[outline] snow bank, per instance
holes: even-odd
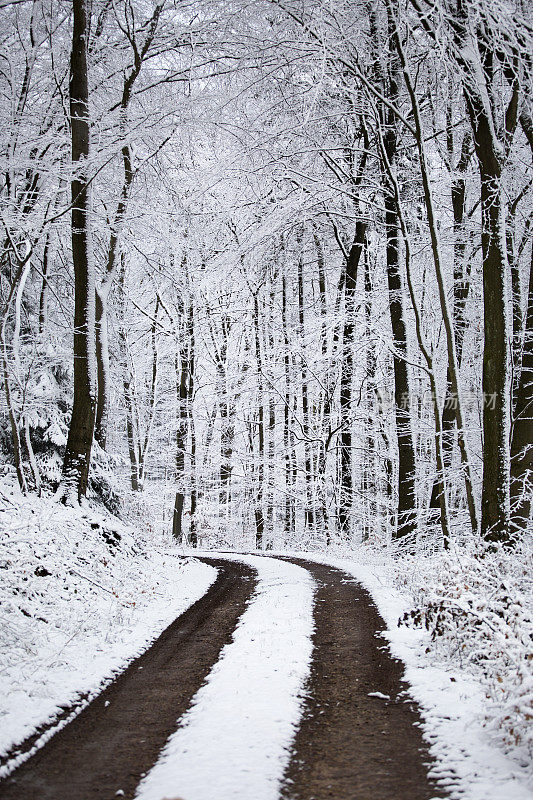
[[[166,797],[198,800],[277,800],[281,781],[289,756],[289,750],[302,710],[302,688],[308,675],[312,650],[314,581],[306,570],[288,563],[264,557],[229,556],[224,552],[223,557],[247,562],[257,570],[259,582],[256,594],[238,624],[232,642],[223,649],[220,660],[210,673],[207,683],[199,690],[179,729],[169,740],[156,765],[141,783],[137,792],[137,800],[161,800]]]
[[[139,654],[181,613],[202,596],[216,577],[216,570],[200,562],[168,552],[114,518],[91,510],[66,508],[50,498],[25,497],[4,481],[0,487],[0,681],[0,753],[5,753],[28,737],[39,726],[53,725],[36,745],[42,745],[58,727],[52,723],[65,707],[75,706],[75,714],[118,673]],[[26,754],[11,760],[0,769],[0,777],[4,777],[26,758]]]
[[[420,706],[423,719],[423,731],[436,762],[434,775],[447,787],[452,800],[530,800],[533,795],[529,761],[523,748],[517,746],[511,755],[503,751],[499,735],[487,721],[488,693],[486,680],[468,667],[466,647],[460,653],[451,654],[448,658],[436,648],[427,630],[399,624],[403,616],[412,610],[414,596],[404,583],[404,591],[398,589],[407,576],[420,587],[426,579],[426,592],[432,588],[429,566],[418,559],[418,564],[403,565],[399,561],[377,556],[362,548],[360,552],[346,558],[318,556],[314,553],[292,553],[298,556],[340,568],[360,582],[370,593],[388,629],[385,634],[393,654],[406,664],[405,677],[410,686],[410,693]],[[444,553],[438,555],[442,576]],[[496,638],[493,648],[498,651],[500,644]],[[468,572],[472,580],[472,565]]]

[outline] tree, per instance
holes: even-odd
[[[73,0],[73,26],[69,92],[70,96],[71,134],[73,177],[71,184],[72,213],[71,220],[72,255],[74,271],[75,299],[74,322],[74,398],[64,461],[61,491],[70,502],[75,491],[79,501],[87,494],[91,453],[95,420],[97,393],[95,319],[95,274],[92,247],[91,214],[91,188],[88,182],[88,161],[90,154],[90,127],[87,47],[89,34],[89,14],[87,0]]]

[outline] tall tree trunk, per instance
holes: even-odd
[[[513,329],[520,342],[521,358],[517,358],[517,347],[515,351],[515,368],[518,374],[513,395],[514,405],[514,419],[511,442],[510,492],[511,518],[513,528],[525,529],[530,521],[533,489],[533,246],[532,244],[527,302],[522,343],[522,333],[516,330],[522,323],[517,321],[518,313],[516,297],[514,304]],[[524,109],[520,116],[520,123],[533,156],[533,120]],[[526,223],[526,234],[530,235],[531,227]],[[518,270],[517,262],[514,269]]]
[[[107,449],[108,416],[109,372],[110,368],[107,320],[107,295],[97,289],[95,295],[95,321],[96,343],[97,383],[97,402],[95,422],[95,439],[103,451]]]
[[[176,354],[176,359],[175,363],[177,384],[178,415],[176,437],[176,479],[178,486],[175,497],[173,520],[173,535],[176,540],[181,541],[183,534],[183,515],[185,496],[185,478],[186,454],[189,424],[189,356],[190,348],[189,333],[187,329],[187,323],[185,319],[183,302],[180,302],[180,309],[179,314],[183,326],[179,350]]]
[[[495,53],[490,42],[484,39],[477,24],[468,18],[470,7],[457,0],[453,16],[454,47],[452,54],[462,73],[463,93],[472,130],[481,183],[482,245],[484,321],[483,374],[482,382],[483,402],[483,476],[481,506],[481,531],[486,541],[509,542],[510,485],[509,425],[510,421],[510,384],[509,329],[507,287],[508,268],[506,234],[506,206],[502,181],[503,158],[513,137],[518,119],[519,84],[514,75],[511,81],[512,90],[510,101],[501,120],[496,118],[496,109],[491,99],[495,82],[494,67]]]
[[[377,506],[376,502],[377,494],[376,465],[376,444],[375,421],[372,413],[374,404],[376,363],[375,347],[372,338],[371,328],[372,308],[372,281],[370,271],[370,259],[368,250],[366,248],[364,262],[365,322],[365,333],[367,345],[366,350],[366,410],[367,422],[364,472],[364,484],[363,489],[367,506],[364,522],[363,533],[363,540],[367,540],[373,532],[377,515]]]
[[[264,543],[264,521],[263,500],[264,488],[263,484],[264,478],[264,446],[265,442],[264,427],[264,386],[262,356],[260,342],[260,326],[259,313],[258,290],[253,295],[253,325],[255,353],[257,368],[257,388],[258,392],[257,411],[257,439],[258,443],[255,476],[255,487],[254,510],[256,533],[256,549],[263,549]]]
[[[331,406],[330,399],[331,393],[329,377],[330,370],[327,362],[328,354],[328,316],[324,251],[320,237],[315,230],[313,237],[315,245],[317,260],[317,272],[321,322],[320,341],[320,351],[325,370],[325,378],[320,400],[320,408],[322,437],[319,443],[316,459],[316,475],[318,507],[316,512],[317,518],[317,526],[324,536],[327,546],[331,540],[329,529],[326,488],[326,478],[328,449],[332,439],[331,424]]]
[[[189,347],[189,370],[188,393],[188,418],[190,437],[190,472],[189,483],[190,505],[189,544],[192,547],[196,547],[198,543],[196,523],[197,492],[196,473],[196,433],[194,415],[194,391],[195,369],[195,350],[196,342],[194,322],[194,302],[192,296],[189,298],[188,317]]]
[[[125,267],[124,258],[121,258],[121,269],[118,282],[118,336],[119,348],[122,364],[122,382],[124,394],[127,439],[130,467],[130,483],[133,491],[139,491],[138,435],[135,424],[134,401],[132,386],[133,377],[129,364],[128,344],[125,319],[126,314],[125,281]]]
[[[150,389],[148,399],[148,406],[143,414],[144,418],[144,435],[142,439],[139,430],[139,456],[138,460],[139,468],[139,490],[143,490],[146,477],[146,470],[147,456],[151,440],[153,424],[155,416],[157,401],[158,367],[158,357],[157,336],[158,316],[161,300],[157,294],[150,334],[152,363],[151,368]]]
[[[510,488],[509,459],[510,383],[508,341],[509,326],[507,302],[507,278],[508,268],[505,229],[505,203],[503,191],[500,146],[495,140],[495,121],[489,118],[488,108],[474,75],[469,73],[464,83],[465,98],[472,128],[481,181],[482,243],[484,315],[483,381],[483,477],[481,507],[481,531],[486,540],[507,542],[509,533]]]
[[[220,502],[227,516],[229,514],[231,501],[232,463],[234,437],[233,404],[228,387],[228,350],[231,325],[229,316],[223,312],[221,320],[221,343],[216,355],[216,366],[219,391],[220,435]]]
[[[531,511],[533,487],[533,247],[532,247],[524,341],[523,345],[520,377],[515,399],[515,415],[511,445],[511,511],[513,527],[525,528],[531,517]]]
[[[290,339],[288,327],[287,294],[287,276],[283,272],[282,277],[282,319],[284,354],[284,415],[283,426],[285,490],[284,526],[286,541],[290,539],[294,531],[294,506],[292,472],[293,446],[290,429],[291,416],[290,353]]]
[[[394,390],[394,399],[397,443],[398,451],[398,491],[397,524],[394,532],[395,538],[413,534],[416,526],[415,455],[411,426],[411,408],[408,369],[406,361],[407,353],[407,337],[403,311],[402,284],[399,269],[398,240],[398,215],[394,198],[388,194],[385,198],[387,242],[386,252],[387,280],[389,295],[389,310],[395,350],[393,356]]]
[[[275,406],[275,398],[270,384],[267,393],[268,418],[267,431],[267,488],[266,505],[267,549],[272,549],[275,533],[274,527],[275,523],[274,510],[276,473],[275,450],[276,417]],[[274,275],[271,280],[269,296],[269,311],[268,328],[265,334],[265,342],[268,352],[272,357],[275,349],[274,332],[273,328],[274,322],[273,318],[275,306],[275,296],[276,276]]]
[[[481,179],[483,275],[484,313],[483,394],[483,473],[481,530],[488,541],[506,541],[508,537],[509,505],[509,456],[508,427],[510,416],[510,394],[508,360],[508,328],[506,294],[506,277],[507,267],[503,233],[504,227],[504,202],[502,194],[500,166],[496,159],[486,158],[487,141],[484,131],[476,130],[476,147],[480,164]],[[471,118],[477,129],[479,116],[477,110]]]
[[[44,335],[47,326],[48,314],[48,296],[49,292],[48,279],[49,266],[50,246],[50,240],[51,238],[50,231],[47,233],[43,250],[42,269],[42,280],[39,298],[39,334],[40,336]]]
[[[297,239],[297,246],[300,251],[298,255],[297,277],[298,319],[299,324],[300,370],[302,417],[302,431],[304,442],[304,471],[305,501],[304,516],[306,528],[310,529],[314,527],[313,489],[312,457],[311,453],[310,432],[309,397],[306,356],[305,323],[305,293],[303,267],[303,255],[301,251],[301,235]]]
[[[354,239],[347,258],[345,268],[345,306],[344,323],[342,337],[342,360],[340,382],[340,474],[339,478],[340,490],[339,525],[342,534],[347,537],[350,532],[353,487],[352,440],[352,424],[353,351],[354,347],[355,317],[355,296],[359,265],[365,244],[366,230],[366,223],[359,218],[356,223],[356,229]]]
[[[96,403],[95,291],[95,279],[92,249],[90,216],[91,212],[90,188],[87,182],[87,162],[90,152],[90,135],[88,83],[87,45],[89,35],[88,0],[73,0],[74,17],[70,77],[70,101],[73,178],[71,185],[72,207],[72,247],[74,271],[75,308],[74,315],[74,397],[63,468],[62,482],[65,496],[70,499],[73,492],[77,493],[78,500],[86,496],[95,419]]]

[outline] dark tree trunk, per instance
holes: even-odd
[[[176,372],[177,384],[178,416],[176,438],[176,480],[179,488],[176,493],[173,520],[173,535],[176,540],[181,541],[183,534],[183,513],[185,497],[185,464],[189,425],[189,366],[190,348],[189,333],[185,319],[183,303],[180,303],[179,315],[183,322],[181,345],[176,356]]]
[[[503,200],[499,184],[501,172],[495,161],[489,166],[481,164],[481,194],[483,225],[482,238],[483,262],[484,313],[483,397],[483,473],[481,530],[486,539],[492,541],[505,541],[508,536],[509,492],[508,428],[509,416],[508,347],[506,304],[506,259],[500,235],[503,222]],[[485,151],[484,135],[478,135],[476,145],[480,153]]]
[[[471,21],[467,18],[469,7],[458,0],[453,19],[455,43],[454,56],[462,70],[463,90],[471,126],[481,181],[482,246],[484,311],[483,387],[483,476],[481,506],[481,533],[487,541],[509,542],[510,484],[509,443],[510,404],[509,337],[507,306],[507,281],[508,267],[505,229],[506,207],[502,182],[502,157],[517,125],[518,87],[514,79],[511,100],[505,114],[502,126],[495,116],[495,107],[489,102],[494,84],[494,52],[480,34],[471,33]],[[502,142],[495,137],[503,126]]]
[[[399,270],[398,247],[398,219],[395,201],[391,195],[385,195],[387,242],[386,252],[387,270],[387,279],[389,294],[389,308],[395,351],[393,357],[394,387],[394,399],[398,456],[398,518],[394,536],[401,537],[413,533],[416,526],[415,461],[415,454],[411,426],[411,416],[408,368],[405,359],[407,355],[407,340],[402,298],[402,284]]]
[[[50,246],[50,232],[48,232],[46,237],[43,251],[42,268],[42,278],[41,289],[39,299],[39,335],[42,336],[45,332],[47,326],[48,314],[48,296],[49,292],[48,281]]]
[[[302,414],[302,430],[304,441],[304,466],[305,500],[304,516],[306,528],[314,528],[312,459],[310,437],[309,395],[305,343],[305,306],[303,263],[303,256],[301,251],[298,255],[297,277],[298,297],[298,314],[300,349],[300,370]],[[301,237],[298,237],[297,242],[298,248],[301,249]]]
[[[284,350],[284,380],[285,386],[283,433],[285,472],[285,494],[284,527],[286,538],[289,539],[294,531],[294,506],[292,472],[293,444],[291,440],[290,424],[291,418],[290,363],[290,340],[288,328],[287,295],[287,279],[285,274],[282,274],[282,319]]]
[[[316,514],[317,518],[317,526],[323,534],[327,545],[331,543],[328,519],[328,513],[326,497],[326,476],[328,448],[331,442],[331,410],[330,405],[329,366],[326,362],[328,353],[328,316],[326,288],[325,259],[321,239],[315,231],[314,237],[317,259],[317,270],[321,323],[321,334],[320,353],[325,366],[325,380],[321,400],[321,422],[322,438],[320,442],[316,458],[316,474],[318,505]]]
[[[523,342],[522,344],[521,317],[519,298],[514,300],[513,329],[515,336],[515,367],[517,375],[513,397],[514,403],[513,425],[511,443],[510,490],[511,520],[514,528],[524,529],[530,520],[533,488],[533,306],[533,246],[532,244],[526,315],[523,327]],[[533,156],[533,120],[524,110],[519,118]],[[517,355],[516,336],[520,340],[521,359]],[[520,289],[519,284],[515,292],[519,293]],[[514,268],[518,273],[518,263]],[[517,280],[513,281],[513,290]],[[525,230],[530,234],[530,227]],[[520,312],[520,321],[517,319]]]
[[[139,458],[138,437],[135,424],[134,403],[134,395],[132,387],[133,378],[129,365],[127,334],[125,326],[125,267],[123,258],[118,284],[119,292],[118,309],[118,331],[119,349],[122,362],[123,375],[122,380],[124,395],[126,422],[126,428],[130,466],[130,483],[133,491],[138,491],[140,487],[139,482]]]
[[[533,248],[532,246],[527,309],[520,376],[515,399],[515,415],[511,447],[511,510],[513,526],[524,528],[530,520],[533,488],[533,329]]]
[[[340,490],[339,525],[341,533],[346,536],[350,534],[350,524],[352,504],[353,483],[352,450],[352,408],[353,362],[355,319],[355,296],[359,265],[364,248],[366,232],[366,223],[359,219],[356,223],[355,236],[346,261],[345,272],[345,318],[342,336],[342,361],[340,383],[340,421],[341,425],[340,442]]]
[[[257,414],[257,437],[258,445],[255,475],[255,497],[254,502],[255,506],[254,513],[256,532],[256,549],[263,549],[264,541],[263,483],[264,477],[264,446],[265,442],[264,431],[264,401],[263,378],[263,368],[260,341],[260,329],[259,312],[258,291],[253,294],[253,324],[255,351],[257,370],[257,387],[258,391]]]
[[[188,406],[188,418],[190,437],[190,477],[189,481],[190,509],[189,543],[192,547],[196,547],[198,543],[195,516],[197,504],[196,465],[196,438],[193,401],[194,397],[195,359],[195,348],[196,344],[194,322],[194,303],[191,296],[189,303],[188,314],[189,356]]]
[[[270,385],[267,392],[268,404],[268,422],[267,431],[268,435],[267,452],[267,466],[268,472],[266,506],[267,540],[267,549],[272,549],[275,535],[275,511],[274,507],[275,495],[275,476],[276,472],[275,453],[276,411],[275,397]],[[271,283],[269,297],[269,319],[265,339],[265,344],[272,356],[275,350],[274,329],[274,320],[276,275],[274,275]]]
[[[219,397],[220,427],[220,502],[224,509],[228,510],[231,500],[232,455],[234,438],[233,405],[227,381],[227,368],[228,348],[231,325],[229,317],[223,313],[221,323],[221,343],[220,348],[216,355],[216,362],[217,376],[220,393]]]
[[[368,249],[366,248],[364,262],[365,321],[367,346],[366,357],[366,407],[367,423],[363,490],[365,495],[367,506],[367,512],[365,516],[362,540],[367,540],[373,532],[377,515],[377,506],[376,499],[378,495],[376,475],[376,461],[375,457],[376,447],[375,421],[372,413],[375,393],[375,384],[376,362],[375,347],[372,341],[371,325],[372,311],[372,283],[370,271],[370,261]]]
[[[107,332],[107,298],[96,289],[95,298],[95,320],[96,342],[97,384],[97,402],[95,424],[95,439],[102,450],[106,450],[107,444],[109,376],[109,358]]]
[[[70,100],[72,155],[72,162],[75,174],[71,184],[72,204],[72,246],[74,273],[75,307],[74,316],[74,397],[63,468],[62,482],[67,496],[75,489],[79,500],[87,493],[91,450],[93,439],[96,406],[95,343],[95,285],[90,222],[90,193],[86,172],[90,146],[90,128],[88,102],[88,82],[87,43],[89,32],[88,5],[86,0],[73,0],[74,19],[70,76]]]
[[[125,141],[128,134],[127,126],[129,105],[133,94],[134,85],[138,78],[144,62],[150,51],[164,5],[164,0],[154,7],[151,18],[140,28],[146,32],[144,42],[137,41],[135,32],[131,34],[130,42],[133,50],[133,65],[130,70],[124,77],[120,107],[119,129],[121,139],[124,143],[122,147],[122,157],[124,174],[120,197],[114,215],[108,247],[106,268],[96,299],[96,328],[98,384],[95,437],[102,449],[106,450],[107,440],[107,428],[109,415],[108,402],[109,366],[107,302],[110,290],[116,274],[119,258],[121,230],[126,213],[132,185],[135,175],[131,148]]]

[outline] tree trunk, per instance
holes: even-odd
[[[340,381],[340,422],[341,426],[340,441],[340,491],[339,524],[341,534],[347,537],[350,533],[353,485],[352,446],[352,397],[353,375],[353,358],[355,323],[355,296],[359,265],[365,244],[366,224],[363,220],[357,219],[354,239],[345,266],[345,318],[342,336],[342,361]]]
[[[282,278],[282,318],[284,353],[284,388],[285,392],[284,403],[283,437],[284,447],[285,496],[284,525],[286,540],[289,540],[294,531],[294,506],[292,472],[293,444],[291,440],[290,423],[291,419],[290,364],[290,340],[288,328],[287,293],[287,277],[283,273]]]
[[[189,544],[192,547],[196,547],[198,543],[196,523],[197,493],[196,470],[196,435],[194,415],[194,404],[195,350],[194,304],[191,296],[189,304],[188,315],[189,345],[190,343],[189,355],[189,373],[188,396],[188,405],[190,440],[190,511]]]
[[[403,311],[402,286],[399,268],[398,245],[398,217],[395,199],[387,193],[385,198],[387,241],[386,253],[387,271],[387,279],[389,294],[389,310],[395,350],[393,356],[394,388],[394,399],[398,456],[398,491],[397,524],[394,532],[395,538],[413,534],[416,527],[415,456],[411,427],[411,415],[408,367],[405,359],[407,355],[407,342],[406,329]]]
[[[424,135],[418,99],[411,78],[405,54],[400,39],[398,27],[394,24],[394,39],[403,70],[405,81],[410,98],[415,127],[415,135],[419,159],[426,210],[441,311],[446,337],[448,364],[448,377],[454,402],[454,410],[460,448],[470,520],[473,531],[477,533],[477,518],[469,458],[466,441],[459,380],[459,370],[452,319],[448,307],[447,294],[441,262],[440,246],[428,165],[424,142]],[[442,447],[442,425],[440,419],[435,421],[437,426],[438,451],[437,460],[441,462],[441,467],[437,469],[437,480],[442,484],[438,492],[444,491],[445,484],[444,461]],[[426,357],[430,372],[431,390],[434,393],[436,384],[431,357]],[[441,519],[445,544],[447,544],[449,532],[448,520]],[[447,499],[440,494],[441,515],[447,515]],[[433,402],[435,411],[439,408],[438,399],[434,395]]]
[[[258,291],[253,294],[253,323],[255,350],[257,369],[257,388],[258,392],[257,413],[257,437],[258,443],[257,460],[255,474],[255,484],[254,513],[256,532],[256,549],[262,549],[264,544],[263,482],[264,478],[264,405],[263,374],[263,368],[260,339]]]
[[[520,376],[515,401],[515,415],[511,447],[511,511],[513,527],[524,529],[530,520],[533,488],[532,480],[533,476],[533,248],[532,246],[527,309]]]
[[[138,436],[135,425],[134,404],[132,385],[133,378],[129,365],[128,344],[125,323],[125,292],[124,288],[125,278],[125,268],[124,259],[122,259],[122,265],[118,283],[119,289],[118,312],[118,332],[119,350],[121,358],[123,371],[122,380],[124,395],[126,422],[126,428],[130,466],[130,483],[133,491],[138,491],[140,487],[139,482],[139,459]]]
[[[312,529],[314,525],[313,490],[312,458],[310,438],[309,395],[306,358],[304,293],[303,256],[301,252],[298,255],[298,263],[297,270],[299,339],[300,351],[300,371],[302,414],[302,430],[304,441],[304,469],[305,501],[304,516],[306,529]],[[301,235],[297,239],[297,246],[301,250]]]
[[[90,195],[86,172],[90,149],[90,129],[88,99],[87,43],[89,34],[88,0],[73,0],[74,19],[70,76],[70,105],[72,140],[72,160],[74,175],[71,185],[72,205],[72,248],[74,271],[75,308],[74,315],[74,397],[63,468],[62,482],[67,500],[76,490],[78,500],[86,496],[96,409],[95,286],[90,217],[91,212]]]
[[[97,365],[97,402],[95,424],[95,439],[102,450],[106,450],[107,443],[108,413],[109,371],[109,353],[107,319],[107,295],[96,289],[95,300],[96,359]]]
[[[157,336],[158,316],[161,300],[157,294],[150,334],[152,355],[152,364],[149,395],[148,406],[144,414],[145,419],[144,436],[141,441],[140,431],[139,434],[139,490],[143,491],[146,475],[146,470],[147,456],[151,440],[152,431],[156,408],[157,400],[158,366],[158,359]]]
[[[267,448],[267,495],[266,499],[267,549],[272,549],[275,533],[275,519],[274,512],[276,465],[275,460],[275,436],[276,426],[275,397],[270,385],[267,394],[268,418],[267,433],[268,437]],[[276,275],[272,277],[269,295],[269,322],[265,337],[265,343],[270,354],[274,353],[275,344],[273,328],[274,322],[273,318],[275,306],[275,285]]]
[[[146,31],[144,42],[136,41],[136,32],[131,32],[129,39],[133,52],[133,64],[129,72],[124,77],[120,107],[119,128],[120,138],[122,142],[123,180],[120,196],[114,215],[109,241],[105,271],[96,298],[96,350],[98,377],[98,390],[96,415],[95,436],[101,448],[105,450],[107,442],[109,375],[109,363],[107,309],[107,300],[116,274],[119,261],[120,237],[135,174],[131,149],[126,141],[128,134],[128,111],[135,83],[139,77],[144,61],[149,54],[165,2],[164,0],[154,7],[151,18],[139,29]]]
[[[484,309],[483,398],[483,472],[481,529],[485,538],[490,541],[506,541],[508,537],[509,507],[509,458],[508,425],[510,417],[510,395],[508,361],[508,331],[506,294],[506,256],[502,231],[504,224],[504,202],[500,184],[501,172],[496,160],[485,159],[485,137],[478,131],[476,142],[481,171],[481,195],[483,226],[482,234]]]
[[[326,487],[327,456],[332,437],[331,428],[331,407],[330,398],[331,392],[329,376],[330,372],[330,366],[327,362],[328,352],[328,317],[324,250],[318,234],[315,230],[314,237],[317,260],[317,272],[321,322],[320,345],[320,352],[325,368],[325,374],[324,387],[321,393],[320,408],[322,438],[319,444],[316,460],[316,475],[318,507],[316,512],[317,520],[317,527],[322,533],[328,546],[332,542],[329,529]]]
[[[43,252],[42,267],[42,280],[39,298],[39,335],[43,336],[47,327],[48,313],[48,293],[49,295],[48,279],[50,248],[50,242],[51,236],[49,231],[46,236]]]
[[[372,412],[374,403],[376,363],[375,347],[372,341],[371,323],[372,315],[372,293],[373,289],[370,271],[370,259],[368,249],[366,249],[364,263],[365,320],[365,332],[367,344],[366,351],[366,409],[367,423],[363,490],[365,495],[367,507],[364,522],[362,541],[367,540],[374,531],[377,517],[377,505],[376,500],[378,493],[376,474],[376,445],[375,420]]]
[[[230,509],[231,499],[232,463],[234,433],[233,410],[228,387],[227,372],[228,366],[227,362],[230,331],[231,326],[230,319],[226,314],[222,314],[221,325],[221,344],[216,356],[216,367],[219,390],[220,432],[220,502],[227,515]]]
[[[178,416],[176,436],[176,480],[179,488],[176,493],[173,520],[173,535],[176,540],[181,541],[183,534],[182,521],[185,496],[185,460],[188,436],[189,422],[189,351],[190,347],[189,334],[184,316],[184,310],[182,302],[180,308],[180,316],[184,322],[180,347],[175,360],[177,384]]]

